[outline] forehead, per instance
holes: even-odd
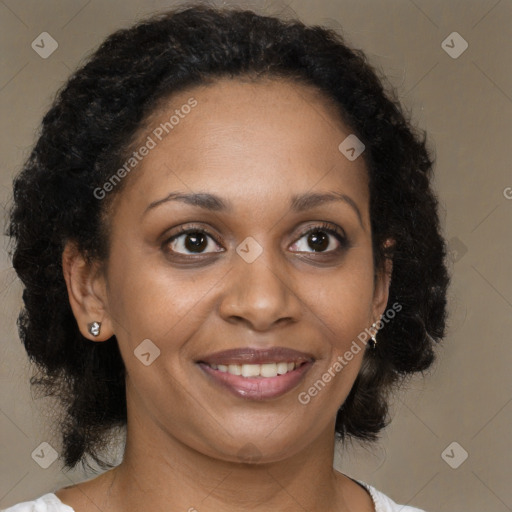
[[[334,108],[334,104],[315,88],[294,81],[278,79],[260,79],[256,81],[236,79],[219,79],[212,84],[197,86],[180,92],[161,102],[145,122],[138,135],[134,150],[145,145],[151,148],[137,163],[130,176],[130,185],[122,195],[133,206],[147,204],[174,190],[186,192],[210,192],[241,201],[259,197],[262,208],[261,198],[281,200],[283,195],[289,196],[307,191],[334,189],[341,193],[348,193],[363,206],[368,201],[367,172],[363,157],[350,162],[337,147],[351,132]]]

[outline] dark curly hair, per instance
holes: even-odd
[[[64,245],[72,240],[90,261],[108,259],[108,207],[123,188],[121,183],[101,202],[93,194],[125,160],[144,122],[170,94],[192,86],[214,82],[217,77],[279,78],[313,86],[335,105],[342,121],[366,146],[363,156],[369,174],[370,212],[375,270],[382,269],[387,258],[393,261],[389,301],[403,306],[399,314],[381,329],[376,350],[366,350],[363,365],[347,399],[338,412],[335,428],[338,438],[372,441],[388,422],[388,392],[414,372],[424,372],[434,361],[434,346],[445,336],[446,296],[449,279],[445,263],[446,247],[440,228],[437,199],[430,185],[434,160],[427,148],[425,133],[415,128],[403,109],[393,88],[382,86],[387,80],[370,64],[363,51],[348,47],[343,37],[334,30],[257,14],[249,10],[187,5],[157,15],[111,34],[56,94],[55,101],[43,119],[39,137],[20,174],[15,178],[13,201],[7,233],[12,239],[12,263],[24,286],[24,307],[18,319],[19,333],[31,361],[35,362],[40,374],[31,378],[46,394],[59,398],[64,467],[71,468],[90,455],[102,468],[113,467],[99,456],[114,428],[126,425],[125,369],[115,336],[103,343],[91,343],[81,335],[69,303],[61,262]],[[391,247],[384,244],[389,237],[396,242]]]

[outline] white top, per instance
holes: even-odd
[[[0,512],[74,512],[74,509],[69,506],[62,503],[54,493],[48,493],[32,501],[23,502],[6,509],[2,509]],[[369,492],[373,500],[375,508],[375,512],[426,512],[420,509],[408,506],[398,505],[388,497],[366,483],[359,481]]]

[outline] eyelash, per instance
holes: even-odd
[[[346,249],[350,246],[349,242],[344,233],[341,229],[327,222],[323,222],[322,224],[304,229],[296,240],[297,241],[309,234],[315,232],[325,232],[337,239],[341,247],[333,250],[320,252],[311,251],[312,254],[330,254],[338,252],[341,250]],[[170,244],[181,236],[192,233],[196,234],[197,233],[203,234],[209,237],[218,245],[220,245],[214,236],[207,230],[199,226],[195,227],[194,225],[186,227],[180,226],[177,232],[163,242],[162,246],[165,253],[170,253],[174,252],[168,249],[169,244]],[[197,253],[196,255],[190,254],[188,255],[180,253],[176,253],[178,257],[189,258],[201,257],[206,254],[213,254],[211,253]]]

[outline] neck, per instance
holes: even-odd
[[[355,484],[349,479],[333,469],[334,439],[334,425],[302,450],[285,459],[269,462],[243,463],[239,461],[227,461],[212,457],[190,447],[150,420],[129,414],[126,445],[123,462],[110,472],[112,477],[107,493],[113,506],[106,509],[129,511],[142,510],[167,511],[172,504],[172,510],[222,512],[260,511],[277,510],[284,512],[301,510],[338,512],[348,510],[346,495]]]

